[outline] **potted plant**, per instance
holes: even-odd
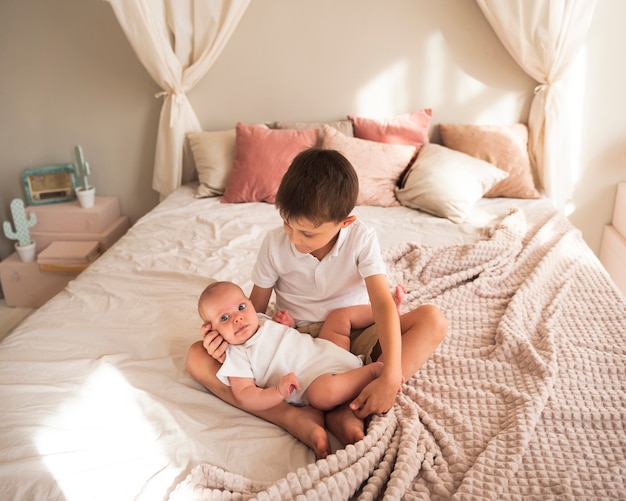
[[[5,236],[10,239],[17,240],[15,248],[20,258],[23,262],[33,262],[36,254],[35,249],[35,243],[30,238],[29,228],[35,225],[37,221],[36,214],[32,213],[27,219],[23,200],[16,198],[10,203],[10,208],[16,230],[12,230],[11,225],[9,221],[4,221],[3,226]]]
[[[80,206],[84,208],[88,208],[93,207],[95,200],[95,188],[89,184],[88,176],[90,175],[90,168],[89,163],[85,161],[81,145],[77,145],[75,148],[76,164],[75,164],[76,175],[78,179],[82,179],[82,186],[77,186],[75,190]]]

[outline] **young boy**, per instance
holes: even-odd
[[[252,277],[254,284],[250,297],[256,311],[265,313],[274,290],[277,310],[288,310],[297,321],[299,330],[307,329],[314,335],[316,329],[331,311],[349,306],[370,304],[375,325],[351,334],[351,352],[385,362],[381,375],[365,387],[358,396],[349,403],[327,413],[325,418],[326,427],[345,445],[358,441],[364,437],[364,419],[370,414],[387,412],[393,404],[398,389],[403,379],[408,380],[429,358],[443,339],[447,330],[447,323],[441,311],[435,305],[424,305],[399,316],[387,284],[386,271],[375,232],[351,215],[358,197],[358,178],[350,162],[338,151],[313,148],[300,153],[294,160],[281,182],[276,198],[276,204],[284,222],[283,228],[270,231],[262,244]],[[215,376],[227,346],[219,334],[203,329],[204,342],[193,344],[188,354],[187,368],[192,376],[221,398],[237,406],[230,389],[220,383]],[[314,449],[319,458],[328,454],[328,441],[319,412],[310,407],[297,408],[286,404],[280,411],[276,407],[257,415],[282,427]]]
[[[218,332],[228,344],[227,356],[217,375],[220,380],[231,387],[234,395],[244,410],[250,411],[270,409],[283,401],[296,405],[311,405],[321,410],[329,410],[357,396],[364,387],[382,372],[382,363],[363,365],[359,358],[329,341],[303,334],[291,327],[270,320],[268,316],[257,312],[240,287],[231,282],[214,282],[205,288],[199,299],[198,312],[205,325]]]

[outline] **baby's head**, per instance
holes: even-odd
[[[283,219],[288,222],[306,220],[319,225],[330,222],[339,223],[345,220],[355,207],[359,191],[359,186],[357,174],[350,162],[339,151],[316,148],[310,148],[302,152],[295,157],[280,184],[276,197],[275,203]]]
[[[231,282],[213,282],[201,293],[198,303],[198,312],[205,325],[210,325],[212,330],[216,330],[229,344],[242,344],[254,335],[258,329],[259,324],[258,317],[251,302],[245,295],[239,286]]]

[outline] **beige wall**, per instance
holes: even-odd
[[[474,2],[467,0],[341,0],[253,0],[231,41],[208,74],[188,95],[204,129],[232,128],[237,120],[252,122],[275,120],[335,120],[349,114],[390,115],[427,107],[433,108],[433,123],[510,123],[525,119],[535,83],[518,68],[499,43]],[[20,175],[26,167],[72,161],[73,146],[81,143],[93,170],[92,180],[101,194],[119,194],[123,211],[135,221],[157,203],[158,196],[151,188],[151,174],[160,101],[153,97],[159,91],[134,54],[115,19],[109,4],[101,0],[31,0],[0,2],[0,69],[0,220],[10,219],[8,208],[11,198],[24,197]],[[585,130],[578,155],[580,174],[571,220],[579,227],[592,249],[598,253],[602,226],[610,221],[616,182],[626,179],[625,69],[619,62],[626,35],[619,21],[626,18],[626,4],[619,0],[599,0],[577,82],[585,97],[571,111],[585,121]],[[5,258],[12,250],[12,242],[0,236],[0,257]]]

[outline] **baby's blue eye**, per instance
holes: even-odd
[[[222,315],[224,316],[220,317],[220,322],[225,322],[230,318],[229,315]]]
[[[241,311],[245,310],[246,309],[246,305],[247,304],[243,303],[239,305],[238,310]]]

